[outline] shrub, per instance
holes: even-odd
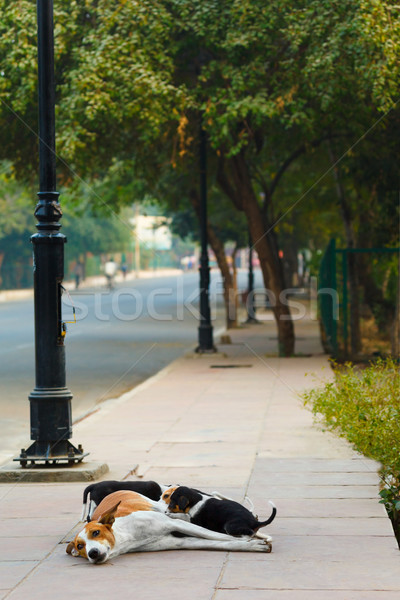
[[[305,405],[309,406],[318,420],[322,421],[327,428],[348,439],[357,451],[381,463],[382,488],[380,492],[382,502],[385,506],[392,521],[397,538],[400,544],[400,383],[398,366],[393,359],[381,359],[362,370],[349,363],[340,368],[334,364],[335,380],[304,394]]]

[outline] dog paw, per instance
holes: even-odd
[[[264,539],[255,539],[253,538],[251,542],[253,548],[257,551],[269,553],[272,551],[272,544],[268,541]]]
[[[274,539],[270,536],[269,535],[258,532],[255,535],[256,538],[264,540],[268,542],[272,542],[273,540]]]
[[[272,545],[269,541],[265,540],[262,541],[263,546],[265,546],[264,551],[268,553],[270,553],[272,550]]]

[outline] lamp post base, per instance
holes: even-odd
[[[217,350],[214,346],[211,348],[204,348],[200,346],[198,346],[195,350],[196,353],[199,354],[213,354],[217,352]]]
[[[12,460],[19,462],[22,468],[27,468],[29,461],[31,467],[39,463],[43,466],[49,467],[61,463],[65,463],[70,466],[83,460],[83,458],[89,454],[87,451],[86,454],[80,444],[77,449],[67,440],[60,440],[55,442],[49,441],[36,441],[27,449],[21,449],[21,453],[19,457]]]
[[[248,324],[262,324],[262,321],[260,321],[256,318],[254,317],[248,316],[247,320],[243,323]]]
[[[210,353],[208,354],[214,353],[217,351],[213,343],[213,329],[212,325],[204,324],[206,323],[201,323],[198,329],[198,336],[199,344],[194,352],[199,353]]]

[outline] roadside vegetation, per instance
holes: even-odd
[[[304,394],[305,405],[310,408],[318,421],[329,430],[345,438],[362,454],[381,463],[380,475],[381,481],[380,501],[386,508],[393,525],[397,540],[400,546],[400,382],[398,365],[394,359],[381,359],[362,370],[349,363],[340,367],[334,365],[335,380]]]

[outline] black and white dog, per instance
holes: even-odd
[[[162,498],[167,505],[167,514],[177,518],[182,518],[202,527],[218,532],[234,536],[255,536],[266,539],[271,540],[269,536],[259,533],[259,529],[271,523],[275,518],[277,511],[275,506],[271,501],[272,513],[266,521],[259,521],[247,508],[235,501],[228,499],[220,499],[212,495],[206,494],[198,490],[183,486],[169,488],[162,494]]]

